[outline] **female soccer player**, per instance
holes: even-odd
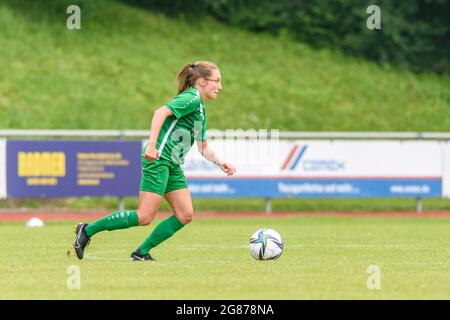
[[[184,174],[180,166],[195,140],[199,150],[203,157],[219,166],[230,177],[236,171],[234,166],[221,160],[208,144],[206,134],[206,111],[203,101],[215,99],[222,88],[220,71],[214,63],[207,61],[200,61],[193,64],[186,64],[177,76],[178,84],[178,93],[175,98],[155,111],[152,119],[149,139],[141,154],[142,168],[138,209],[117,211],[89,224],[81,222],[76,226],[76,236],[74,248],[78,258],[83,258],[85,248],[89,243],[92,236],[99,232],[147,225],[152,222],[163,199],[168,201],[173,211],[173,215],[158,224],[146,240],[130,255],[134,261],[154,260],[149,252],[163,241],[169,238],[185,225],[192,221],[193,215],[193,209],[192,202]]]

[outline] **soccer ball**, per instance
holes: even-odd
[[[284,247],[284,242],[281,237],[279,233],[274,230],[265,228],[266,229],[260,229],[253,234],[249,242],[249,246],[251,254],[255,259],[260,260],[274,260],[280,257],[283,251]]]

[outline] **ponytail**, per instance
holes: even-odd
[[[182,92],[189,88],[194,86],[197,80],[202,77],[206,78],[211,76],[212,70],[218,70],[217,66],[213,63],[208,61],[199,61],[193,64],[185,64],[182,69],[177,76],[178,86],[178,90],[177,94]]]

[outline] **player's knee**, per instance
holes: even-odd
[[[139,225],[142,226],[148,225],[150,224],[152,220],[150,218],[146,217],[141,217],[139,220]]]
[[[148,225],[152,222],[154,215],[155,217],[156,212],[148,211],[138,210],[138,215],[139,225],[142,226]]]
[[[187,212],[183,212],[179,219],[182,224],[184,225],[190,223],[193,219],[193,211],[185,211]]]

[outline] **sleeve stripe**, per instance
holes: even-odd
[[[178,120],[176,119],[175,119],[170,126],[163,139],[160,146],[159,150],[158,150],[161,157],[162,151],[166,143],[169,136],[172,131]]]

